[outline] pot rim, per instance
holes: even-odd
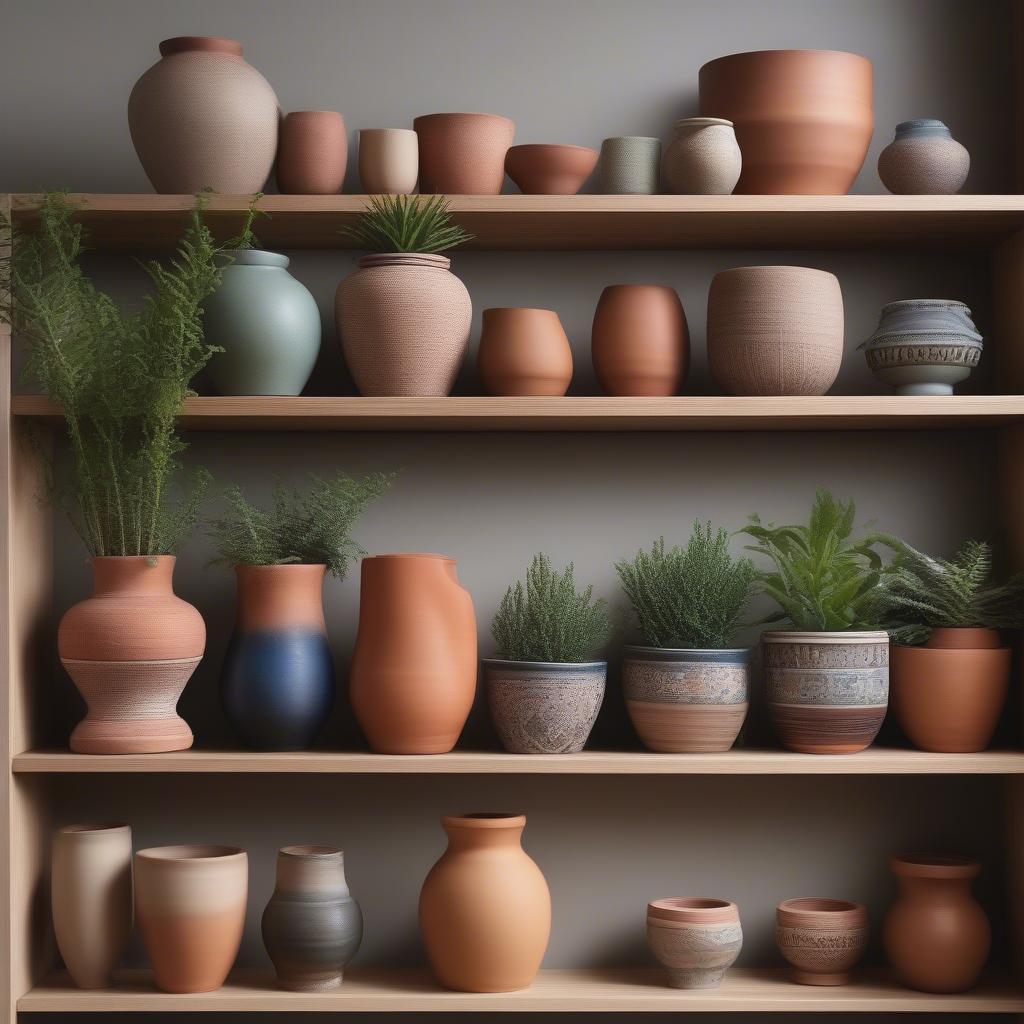
[[[146,848],[136,851],[135,857],[153,862],[182,864],[207,864],[241,859],[247,861],[247,852],[242,848],[228,845],[212,844],[180,844],[176,845]]]
[[[845,58],[852,58],[872,66],[871,60],[863,55],[848,51],[824,48],[809,48],[784,48],[743,51],[722,55],[707,62],[701,66],[700,71],[715,64],[737,58],[759,56],[769,54],[775,55],[790,54],[803,54],[810,53],[824,55],[839,56]]]
[[[180,53],[197,51],[204,52],[215,52],[238,57],[243,57],[244,49],[242,42],[227,37],[199,35],[185,35],[166,38],[159,43],[158,49],[162,57],[172,56]]]
[[[514,128],[515,122],[511,119],[504,115],[475,111],[448,111],[444,112],[437,112],[423,115],[419,115],[413,119],[414,127],[418,122],[436,119],[454,117],[467,117],[492,119],[502,121],[512,125]]]
[[[584,152],[598,156],[598,151],[590,147],[575,144],[555,143],[529,143],[527,144],[517,144],[510,147],[507,153],[511,153],[514,150],[571,150]]]
[[[449,270],[451,263],[451,259],[440,254],[399,252],[391,253],[368,253],[359,258],[358,264],[361,269],[385,266],[393,266],[397,267],[406,266]]]
[[[236,572],[257,572],[267,570],[279,571],[284,570],[314,570],[318,569],[326,571],[326,563],[310,563],[288,562],[286,563],[256,564],[248,563],[235,563],[233,567]]]
[[[344,121],[343,114],[339,111],[323,109],[306,109],[304,110],[296,110],[290,111],[285,114],[285,118],[297,115],[320,115],[325,114],[334,115]]]
[[[607,661],[573,662],[551,662],[529,661],[493,658],[483,658],[480,663],[487,665],[533,669],[548,671],[566,668],[585,669],[607,669]]]
[[[656,143],[660,146],[662,140],[658,137],[630,135],[624,135],[620,136],[615,136],[607,137],[602,140],[602,147],[606,142],[615,141],[635,141],[652,142]]]
[[[674,896],[656,899],[647,903],[648,920],[663,921],[673,924],[684,923],[720,923],[733,920],[739,920],[738,906],[735,902],[721,898],[707,897]]]
[[[671,648],[637,644],[627,644],[622,647],[623,652],[633,651],[642,652],[681,654],[721,654],[750,655],[752,651],[751,647],[731,648]]]
[[[518,311],[547,313],[558,316],[557,310],[541,307],[519,306],[499,306],[485,308],[482,312],[483,317],[490,313],[500,313]]]
[[[240,249],[219,257],[227,269],[233,266],[250,266],[267,267],[277,269],[287,269],[290,264],[290,259],[287,255],[270,250],[258,249]]]
[[[112,563],[144,562],[159,561],[167,561],[176,562],[177,555],[172,554],[159,554],[155,555],[126,555],[122,556],[104,555],[91,555],[87,556],[87,560],[91,563],[99,562]]]
[[[970,307],[962,301],[944,298],[915,298],[911,299],[895,300],[882,306],[880,312],[884,314],[887,311],[908,307],[913,308],[940,307],[946,308],[953,307],[960,307],[970,312]]]
[[[734,127],[734,122],[728,119],[713,117],[702,117],[696,116],[692,117],[680,118],[673,123],[673,128],[677,130],[681,128],[691,126],[696,127],[720,125],[723,126]]]
[[[859,917],[866,916],[866,907],[862,904],[847,900],[825,897],[796,897],[781,901],[777,906],[777,914],[791,913],[833,921],[841,917]]]
[[[862,644],[889,643],[889,634],[884,630],[872,631],[868,630],[832,631],[764,630],[760,638],[762,643],[809,643],[832,644]]]
[[[390,559],[407,559],[411,558],[424,559],[430,559],[453,563],[456,561],[453,557],[435,553],[421,552],[389,552],[377,554],[366,555],[360,560],[364,562],[373,559],[381,560]]]
[[[67,838],[77,838],[86,839],[103,837],[113,834],[126,832],[130,834],[131,828],[129,824],[116,822],[86,822],[60,826],[55,830],[55,834]]]
[[[325,845],[307,844],[297,844],[280,847],[278,851],[278,856],[295,859],[310,860],[316,859],[320,860],[339,859],[343,856],[343,848]]]
[[[976,859],[964,856],[918,853],[894,855],[890,860],[890,868],[893,873],[899,876],[933,879],[969,879],[977,877],[981,869],[981,862]]]
[[[804,274],[823,276],[838,280],[837,276],[831,272],[817,268],[787,264],[765,265],[748,265],[726,268],[716,273],[713,279],[728,275],[744,272],[755,271],[799,271]]]
[[[381,127],[377,128],[361,128],[356,130],[360,136],[364,134],[385,133],[394,133],[396,132],[411,135],[416,135],[415,129],[408,128],[386,127]]]
[[[441,821],[444,828],[456,828],[490,830],[517,828],[525,827],[527,817],[522,813],[496,812],[466,812],[459,814],[442,816]]]

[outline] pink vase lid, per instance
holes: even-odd
[[[207,36],[183,36],[169,38],[160,42],[159,49],[161,56],[165,57],[180,53],[197,51],[221,53],[241,58],[243,54],[243,44],[237,41],[223,37]]]

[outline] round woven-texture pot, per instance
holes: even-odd
[[[715,274],[708,296],[707,339],[709,368],[716,383],[727,394],[740,396],[763,395],[824,395],[838,377],[843,355],[844,323],[842,292],[837,278],[831,273],[804,267],[762,266],[734,268]]]
[[[878,165],[879,177],[887,189],[894,194],[956,194],[966,183],[970,168],[970,157],[967,149],[953,138],[949,129],[942,121],[931,119],[918,119],[897,125],[894,141],[879,154]]]
[[[850,970],[864,957],[869,934],[867,909],[862,905],[842,900],[810,897],[785,900],[776,909],[776,941],[781,953],[792,966],[792,977],[795,983],[822,986],[844,985],[850,982]]]
[[[654,955],[667,970],[669,986],[681,989],[699,989],[718,988],[727,970],[738,958],[742,945],[742,932],[737,905],[728,901],[710,898],[674,897],[653,901],[648,904],[646,925],[648,945]]]
[[[733,192],[741,173],[742,159],[732,123],[721,118],[684,118],[675,123],[675,138],[666,151],[663,163],[663,174],[669,190],[677,194],[712,194],[727,195]]]

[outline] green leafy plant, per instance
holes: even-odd
[[[664,537],[654,543],[649,552],[640,550],[631,561],[619,561],[615,566],[646,643],[659,648],[722,649],[732,645],[743,611],[749,600],[755,573],[754,566],[748,558],[733,559],[729,549],[729,533],[724,529],[713,530],[710,522],[703,523],[697,520],[686,548],[675,546],[666,551]]]
[[[554,569],[546,554],[536,554],[527,572],[525,585],[520,581],[508,589],[493,620],[492,633],[498,649],[498,656],[507,660],[567,663],[582,663],[609,639],[610,625],[603,600],[593,601],[591,585],[581,592],[577,591],[572,562],[561,572]]]
[[[757,541],[747,549],[760,554],[773,562],[773,570],[757,572],[756,583],[759,589],[779,604],[779,611],[766,618],[765,623],[789,621],[797,631],[840,631],[875,627],[877,623],[876,590],[888,570],[875,547],[879,540],[878,536],[870,536],[858,542],[852,541],[855,513],[855,503],[837,501],[828,491],[818,490],[808,525],[765,526],[755,514],[742,532]]]
[[[388,474],[371,474],[360,479],[340,472],[327,480],[311,474],[307,491],[288,489],[279,483],[275,487],[271,507],[263,508],[248,501],[239,487],[233,485],[223,493],[224,509],[221,515],[210,520],[211,534],[218,553],[215,564],[226,565],[326,564],[329,573],[344,580],[352,561],[366,552],[350,537],[354,525],[370,504],[389,489],[394,477]]]
[[[474,236],[452,223],[447,199],[443,196],[380,195],[370,197],[368,209],[357,217],[356,224],[341,231],[356,242],[359,247],[374,253],[408,253],[431,254],[441,253],[469,240]]]

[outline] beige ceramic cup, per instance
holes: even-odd
[[[359,133],[359,171],[363,189],[366,194],[410,194],[416,191],[419,168],[418,134],[412,129],[362,129]]]

